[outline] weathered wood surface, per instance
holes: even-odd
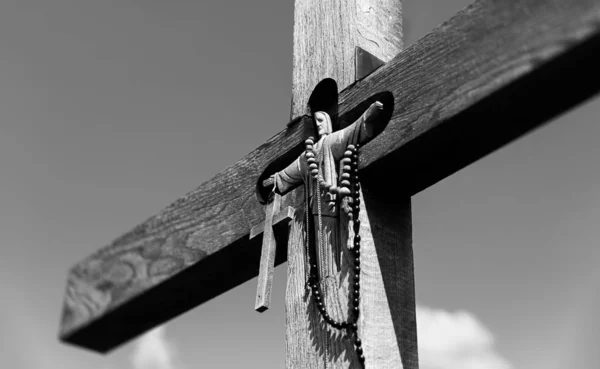
[[[380,184],[363,182],[360,218],[361,253],[359,337],[361,338],[367,367],[386,369],[404,368],[409,369],[418,368],[417,338],[415,308],[414,276],[410,198],[395,193],[387,194],[377,189]],[[332,328],[322,320],[306,283],[309,272],[309,262],[304,251],[305,246],[304,209],[298,209],[291,230],[288,243],[288,285],[286,291],[286,368],[360,368],[352,338],[348,338],[345,331]],[[341,236],[342,245],[341,249],[329,243],[325,247],[329,249],[321,267],[329,275],[321,284],[329,314],[337,320],[345,320],[350,315],[349,286],[352,282],[353,254],[349,249],[352,245],[354,232],[346,226],[347,218],[343,217]],[[333,239],[337,239],[325,224],[325,233]]]
[[[382,60],[388,61],[398,54],[398,45],[402,46],[401,2],[397,0],[296,0],[294,12],[293,69],[291,117],[307,114],[310,94],[318,83],[325,78],[333,78],[337,83],[339,88],[343,89],[355,82],[355,47],[360,47]]]
[[[369,77],[345,89],[340,95],[340,114],[350,122],[362,111],[349,111],[361,101],[363,109],[376,98],[393,107],[390,121],[385,131],[361,150],[361,174],[375,177],[395,171],[403,176],[388,190],[413,195],[536,127],[600,90],[600,2],[593,0],[481,0],[464,10],[396,57]],[[257,275],[260,243],[247,240],[250,228],[264,220],[264,210],[256,205],[254,188],[261,170],[283,153],[295,156],[301,152],[303,138],[313,133],[310,120],[302,117],[237,163],[112,243],[74,266],[69,275],[60,335],[63,340],[99,351],[107,351],[134,336],[244,282]],[[300,190],[284,197],[282,206],[296,206],[302,199]],[[276,265],[284,261],[287,253],[278,251]]]
[[[295,209],[289,206],[277,213],[273,218],[273,225],[275,226],[282,222],[290,222],[294,217]],[[265,223],[264,221],[251,228],[249,238],[251,239],[257,236],[263,232],[265,228]]]
[[[417,358],[414,292],[412,260],[410,197],[396,194],[385,199],[369,200],[367,214],[364,198],[360,215],[362,244],[361,253],[359,333],[368,367],[386,369],[404,368],[400,349],[402,331],[406,339],[414,339],[405,347],[415,349],[402,355],[415,358],[405,369],[416,368]],[[319,93],[321,101],[308,100],[316,83],[326,78],[334,78],[341,89],[355,82],[356,68],[355,53],[356,47],[361,47],[384,61],[389,61],[402,50],[402,29],[401,2],[397,0],[331,0],[296,0],[294,18],[294,56],[292,116],[329,108],[334,119],[337,111],[321,104],[334,99]],[[286,296],[286,369],[320,368],[343,369],[361,367],[352,338],[348,331],[333,328],[324,321],[316,307],[315,298],[307,287],[309,272],[306,231],[302,223],[304,211],[300,212],[292,226],[288,247],[288,266]],[[314,240],[316,260],[310,260],[318,265],[321,280],[319,289],[329,315],[337,321],[349,321],[351,317],[354,277],[353,232],[348,227],[348,218],[342,213],[341,222],[331,217],[324,217],[321,222],[312,214],[308,220],[314,228],[322,222],[322,242]],[[405,305],[401,305],[401,282],[406,282],[410,286]],[[402,252],[407,250],[410,268],[403,264],[404,258],[390,258],[394,251]],[[392,209],[383,209],[399,197],[404,198]],[[379,224],[379,230],[371,229],[370,224]],[[400,278],[404,272],[409,278]],[[389,280],[399,282],[385,284]]]

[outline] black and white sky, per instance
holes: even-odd
[[[22,369],[169,369],[257,367],[282,368],[285,360],[284,311],[285,264],[276,270],[273,306],[265,315],[253,311],[256,278],[104,356],[58,343],[57,333],[65,279],[69,267],[224,169],[285,127],[289,117],[291,92],[293,1],[192,0],[5,0],[0,3],[0,291],[0,368]],[[599,98],[594,98],[538,130],[488,156],[413,197],[414,245],[421,368],[426,369],[534,369],[595,368],[600,358],[596,343],[600,341],[600,248],[600,151]],[[466,0],[405,0],[404,9],[406,47],[471,2]]]

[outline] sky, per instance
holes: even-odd
[[[276,269],[271,310],[261,315],[253,310],[256,278],[206,303],[104,356],[58,342],[57,333],[67,271],[72,265],[223,170],[285,127],[289,117],[291,91],[293,2],[270,0],[239,1],[71,0],[5,0],[0,3],[0,291],[0,367],[19,369],[170,369],[254,367],[281,368],[285,362],[285,264]],[[600,248],[600,145],[595,141],[600,135],[600,100],[596,97],[413,197],[413,231],[420,361],[422,369],[545,369],[598,367],[600,334]],[[404,2],[405,43],[407,47],[471,2],[454,0],[408,0]]]

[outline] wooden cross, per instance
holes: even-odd
[[[341,89],[337,113],[338,121],[352,122],[375,98],[383,101],[389,121],[383,133],[360,150],[360,175],[371,182],[364,187],[364,211],[373,241],[365,261],[372,268],[363,299],[363,320],[361,324],[367,368],[417,368],[410,230],[410,197],[590,97],[600,89],[600,2],[593,0],[479,0],[401,53],[400,6],[396,0],[296,0],[295,12],[292,122],[283,130],[240,161],[145,222],[73,267],[69,274],[59,337],[65,341],[103,353],[159,324],[258,275],[261,243],[248,237],[252,227],[264,221],[264,209],[256,201],[255,188],[262,172],[283,156],[300,154],[303,140],[311,133],[312,120],[306,115],[310,92],[322,78],[333,78]],[[355,361],[340,341],[326,335],[301,295],[302,255],[294,252],[302,231],[294,218],[288,239],[288,282],[286,302],[288,321],[287,368],[320,368],[326,359],[330,367],[350,367]],[[371,75],[355,83],[354,55],[358,46],[387,63]],[[303,200],[301,188],[282,197],[281,206],[299,208]],[[322,347],[329,347],[336,355],[324,357]],[[392,180],[389,173],[399,173],[401,180]],[[316,345],[309,340],[311,331],[316,334]],[[278,257],[275,264],[285,261]]]
[[[249,238],[251,239],[263,232],[263,237],[257,290],[255,308],[259,312],[264,312],[269,308],[276,250],[276,243],[274,231],[274,227],[278,224],[293,219],[294,210],[291,206],[280,212],[281,197],[279,194],[273,193],[266,206],[265,221],[251,229]]]

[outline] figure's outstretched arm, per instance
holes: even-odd
[[[358,144],[363,145],[372,139],[375,135],[377,131],[379,120],[378,118],[381,114],[383,110],[383,104],[378,101],[372,103],[359,119],[347,127],[331,134],[329,139],[331,143],[332,152],[336,160],[340,160],[348,145],[352,144],[354,145]]]
[[[273,190],[279,194],[284,195],[302,184],[303,184],[303,163],[305,162],[304,153],[284,169],[272,175],[263,181],[263,187],[270,192]]]

